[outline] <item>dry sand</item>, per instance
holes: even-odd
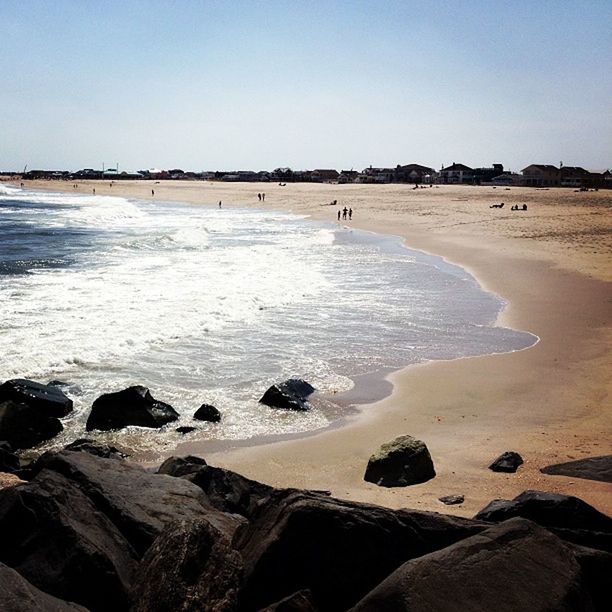
[[[510,498],[530,487],[576,495],[612,515],[612,485],[583,479],[543,475],[538,470],[548,464],[597,455],[612,454],[610,384],[612,245],[612,191],[577,193],[572,190],[446,186],[415,190],[408,186],[392,185],[240,184],[236,183],[160,182],[93,183],[98,195],[114,194],[149,199],[172,200],[199,203],[261,207],[256,193],[266,191],[265,206],[335,221],[338,207],[325,205],[333,200],[354,210],[353,227],[402,236],[408,246],[440,255],[469,269],[483,286],[509,301],[499,323],[532,332],[542,339],[534,348],[514,353],[411,366],[390,376],[394,389],[390,397],[369,405],[338,427],[301,439],[211,453],[205,447],[180,446],[180,453],[197,450],[210,462],[272,485],[330,490],[335,496],[396,507],[413,507],[470,516],[493,498]],[[424,439],[432,454],[438,476],[426,484],[387,490],[362,480],[368,457],[379,445],[402,433]],[[526,461],[516,474],[496,474],[487,469],[488,464],[506,449],[519,452]],[[466,495],[462,506],[445,507],[436,499],[455,492]],[[73,191],[71,184],[35,182],[27,186]],[[511,205],[527,203],[528,212],[512,212]],[[92,184],[80,183],[78,193],[91,193]],[[488,205],[504,201],[504,209],[490,209]]]

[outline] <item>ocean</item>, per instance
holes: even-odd
[[[185,440],[246,441],[268,436],[304,433],[324,428],[342,413],[332,398],[351,388],[355,379],[420,362],[522,350],[538,340],[529,333],[495,325],[504,303],[499,297],[484,291],[468,272],[439,258],[405,248],[399,238],[377,235],[284,212],[251,208],[207,206],[91,195],[37,192],[0,185],[0,380],[19,377],[43,382],[63,380],[76,408],[63,422],[65,431],[43,448],[55,448],[85,436],[127,448],[137,456],[162,456]],[[147,386],[155,398],[173,405],[182,418],[160,431],[132,427],[118,432],[85,432],[85,422],[95,397],[136,384]],[[269,385],[291,377],[305,378],[319,390],[309,413],[298,413],[268,408],[257,402]],[[203,402],[215,405],[224,416],[219,424],[193,421],[192,415]],[[196,431],[184,436],[174,430],[178,425],[194,425]]]

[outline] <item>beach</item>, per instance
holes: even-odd
[[[509,302],[500,317],[500,324],[533,333],[541,339],[534,347],[518,352],[412,366],[389,376],[393,393],[376,403],[360,406],[360,411],[337,426],[307,437],[210,453],[203,444],[181,444],[175,454],[195,453],[205,457],[210,464],[232,469],[250,478],[276,486],[330,490],[337,497],[394,507],[410,507],[471,516],[493,498],[510,498],[527,489],[540,489],[578,496],[605,513],[612,514],[612,487],[604,482],[541,474],[540,468],[556,463],[611,453],[610,389],[612,192],[575,192],[571,189],[537,189],[449,186],[415,189],[408,185],[362,185],[219,183],[179,181],[105,182],[79,183],[78,192],[151,199],[229,206],[265,207],[307,215],[315,219],[335,221],[338,208],[353,208],[351,227],[401,236],[409,247],[439,255],[471,272],[485,288]],[[368,457],[383,443],[406,433],[427,442],[438,476],[425,484],[388,490],[362,480]],[[486,468],[502,451],[518,451],[525,461],[516,474],[495,474]],[[27,182],[28,188],[73,191],[72,182]],[[466,500],[461,506],[445,507],[437,498],[451,494],[463,494]],[[513,204],[527,204],[528,211],[511,211]],[[265,202],[261,203],[256,194],[266,191]],[[503,202],[504,209],[490,208],[491,204]]]

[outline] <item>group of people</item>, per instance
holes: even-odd
[[[258,196],[258,200],[261,202],[265,201],[265,193],[258,193],[257,196]]]
[[[348,220],[352,220],[352,215],[353,213],[352,208],[347,209],[346,206],[341,210],[338,210],[337,214],[337,218],[339,222],[341,219],[346,220],[348,214]]]
[[[519,210],[523,211],[527,211],[527,205],[525,204],[523,204],[521,208],[518,204],[511,207],[512,212],[513,211],[519,211]]]

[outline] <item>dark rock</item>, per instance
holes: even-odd
[[[7,400],[11,400],[17,403],[23,403],[37,409],[44,415],[54,417],[63,417],[69,414],[73,408],[73,402],[65,395],[61,389],[56,386],[51,386],[24,379],[11,379],[0,385],[0,402]]]
[[[19,459],[16,454],[13,453],[11,445],[5,441],[0,441],[0,472],[12,473],[20,469],[20,464]]]
[[[36,408],[24,403],[20,403],[10,400],[0,401],[0,439],[8,441],[14,449],[25,449],[33,447],[52,438],[63,430],[63,426],[57,418],[46,415]]]
[[[495,472],[515,473],[520,465],[523,464],[523,458],[517,453],[512,451],[508,451],[499,456],[489,467],[489,469]]]
[[[436,474],[430,454],[425,443],[410,436],[401,436],[390,442],[382,445],[380,449],[370,457],[363,480],[375,483],[380,486],[391,487],[405,486],[422,483],[434,478]]]
[[[77,602],[93,610],[127,610],[129,606],[128,593],[132,574],[136,566],[136,555],[131,546],[112,523],[76,486],[63,476],[52,471],[42,470],[32,482],[0,491],[0,561],[12,567],[38,588],[59,598]],[[77,456],[82,453],[70,453]]]
[[[547,466],[539,470],[543,473],[551,475],[560,475],[612,483],[612,455],[591,457],[564,463]]]
[[[484,529],[484,523],[431,513],[390,509],[334,499],[304,491],[277,490],[253,512],[250,524],[237,534],[235,545],[244,558],[245,578],[241,601],[244,610],[257,610],[301,590],[310,589],[315,606],[325,610],[346,610],[406,560],[447,546]]]
[[[190,455],[183,457],[171,457],[165,460],[158,469],[156,473],[177,477],[179,477],[196,472],[203,466],[207,465],[206,461],[202,458]]]
[[[241,515],[249,519],[261,504],[269,499],[272,492],[277,491],[273,487],[251,480],[232,471],[207,465],[205,461],[196,457],[179,458],[173,457],[163,463],[158,472],[182,477],[196,485],[202,490],[209,504],[222,512]]]
[[[207,404],[202,404],[198,410],[194,413],[193,419],[211,422],[219,422],[221,419],[221,414],[217,408],[211,405]]]
[[[65,450],[85,452],[104,458],[126,459],[129,455],[112,446],[104,444],[100,444],[89,439],[78,439],[73,442],[65,446]]]
[[[47,386],[60,387],[68,388],[70,385],[70,383],[58,380],[52,380],[47,383]]]
[[[450,495],[448,496],[444,496],[439,498],[439,502],[440,501],[446,505],[454,505],[461,504],[463,503],[465,499],[463,495]]]
[[[525,491],[512,500],[494,500],[474,516],[479,520],[495,522],[503,521],[515,517],[522,517],[530,520],[549,529],[564,539],[593,548],[607,550],[612,549],[612,518],[601,513],[585,502],[575,497],[552,493],[536,491]]]
[[[179,432],[177,433],[185,434],[190,433],[196,430],[196,428],[194,427],[186,426],[177,427],[175,431]]]
[[[74,603],[61,600],[41,591],[25,579],[18,572],[0,562],[0,609],[9,612],[87,612],[86,609]]]
[[[87,431],[95,429],[102,430],[109,430],[122,428],[130,425],[154,428],[159,428],[170,422],[176,421],[180,416],[171,406],[153,398],[148,389],[142,386],[133,386],[119,392],[102,395],[94,401],[86,426]]]
[[[259,401],[259,402],[271,407],[289,409],[299,411],[305,411],[309,409],[306,398],[316,390],[308,383],[300,379],[290,379],[282,383],[271,385]]]
[[[612,576],[612,554],[602,551],[588,548],[577,545],[568,544],[574,554],[576,559],[581,566],[583,577],[588,587],[595,609],[599,612],[608,612],[610,605],[610,576]]]
[[[310,591],[306,589],[293,594],[263,609],[259,612],[317,612],[317,609],[313,603]]]
[[[229,540],[220,532],[204,519],[198,519],[170,524],[155,541],[142,560],[136,579],[133,597],[135,603],[132,612],[198,612],[202,610],[211,610],[232,612],[237,609],[237,600],[242,572],[242,561],[240,555],[232,549]]]
[[[419,612],[487,611],[510,612],[525,610],[532,612],[569,612],[594,610],[588,586],[582,578],[580,566],[572,552],[555,536],[537,525],[521,519],[513,519],[444,549],[405,563],[374,589],[353,608],[353,612],[379,612],[385,610]]]
[[[70,478],[93,503],[102,512],[111,520],[139,554],[143,554],[167,524],[176,520],[205,517],[230,538],[242,521],[216,511],[208,502],[202,491],[195,485],[183,479],[148,472],[127,462],[101,458],[89,453],[62,451],[58,453],[46,453],[39,458],[35,466],[36,470],[47,468]]]

